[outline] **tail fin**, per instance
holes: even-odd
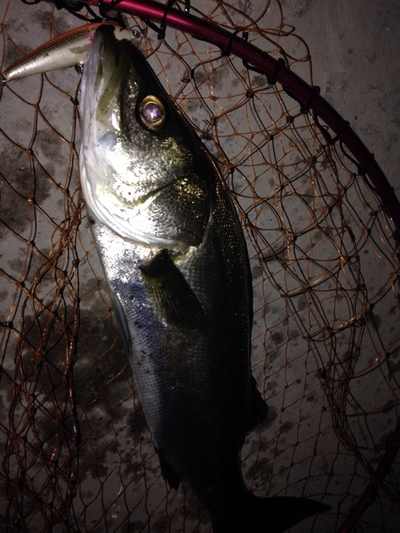
[[[310,499],[294,497],[275,497],[264,499],[258,498],[249,493],[244,505],[238,506],[230,516],[213,520],[213,533],[281,533],[306,518],[324,512],[329,511],[331,507],[322,503]]]

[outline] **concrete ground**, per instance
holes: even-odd
[[[309,46],[312,59],[314,75],[314,83],[321,87],[321,93],[350,123],[376,158],[392,184],[398,192],[400,186],[399,161],[400,90],[398,84],[400,73],[400,62],[397,57],[397,46],[398,26],[400,19],[400,5],[394,0],[386,0],[378,2],[357,0],[350,2],[343,0],[332,2],[328,0],[283,0],[282,4],[286,21],[295,26],[297,33],[303,37]]]

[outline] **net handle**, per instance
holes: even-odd
[[[385,174],[363,142],[347,122],[319,93],[318,88],[310,85],[297,75],[291,71],[280,61],[273,58],[268,54],[249,42],[205,19],[201,19],[184,11],[178,10],[151,0],[80,0],[85,4],[119,11],[146,19],[159,22],[173,28],[189,34],[195,38],[209,42],[217,46],[226,54],[233,54],[257,69],[262,71],[270,79],[281,84],[284,90],[299,103],[306,110],[311,110],[329,126],[337,137],[332,139],[332,143],[339,141],[347,147],[359,165],[359,174],[368,176],[373,188],[378,195],[385,210],[396,226],[395,239],[400,243],[400,203]]]

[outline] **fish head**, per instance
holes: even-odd
[[[95,216],[121,236],[142,245],[183,248],[200,245],[209,219],[213,201],[213,180],[217,171],[210,157],[186,120],[173,104],[143,55],[130,41],[115,39],[112,26],[101,26],[95,33],[86,61],[82,81],[80,102],[81,120],[81,152],[80,156],[81,182],[86,203]]]

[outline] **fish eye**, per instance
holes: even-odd
[[[139,112],[140,118],[143,124],[149,129],[155,131],[159,130],[164,125],[166,118],[166,110],[164,105],[162,101],[157,97],[153,95],[148,95],[140,102],[139,107]]]

